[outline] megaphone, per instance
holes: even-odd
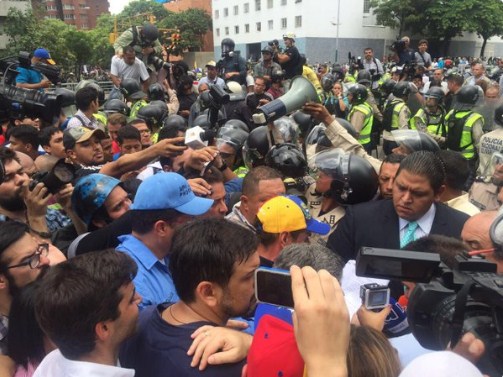
[[[320,103],[317,91],[310,81],[302,76],[297,76],[292,79],[289,91],[282,96],[256,109],[259,113],[253,114],[253,120],[255,124],[266,124],[277,119],[302,107],[307,102],[315,102]]]

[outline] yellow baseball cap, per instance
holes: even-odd
[[[303,212],[295,202],[284,196],[277,196],[264,203],[258,212],[257,217],[261,224],[263,231],[270,233],[290,232],[305,229],[307,228],[305,217]]]

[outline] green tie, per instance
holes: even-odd
[[[400,248],[404,248],[406,245],[415,240],[415,232],[418,227],[418,223],[416,221],[412,221],[407,224],[407,228],[404,235],[401,240],[400,244]]]

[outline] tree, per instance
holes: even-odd
[[[81,31],[75,29],[71,29],[66,36],[66,39],[68,48],[68,52],[73,59],[75,70],[77,74],[77,80],[80,80],[80,74],[82,65],[88,62],[93,50],[91,34]]]
[[[396,29],[398,27],[398,38],[402,35],[403,31],[408,27],[409,22],[409,18],[413,15],[416,10],[414,6],[414,0],[371,0],[370,7],[373,8],[373,14],[376,15],[377,21],[378,24]]]
[[[141,14],[151,14],[159,21],[167,17],[170,12],[161,4],[154,1],[148,0],[138,0],[128,4],[118,16],[122,19],[129,19],[133,17],[137,16]]]
[[[212,26],[211,16],[207,14],[204,10],[195,8],[177,13],[171,13],[157,24],[161,28],[179,29],[181,36],[180,46],[183,50],[198,51],[202,48],[204,34],[211,30]]]
[[[481,48],[480,57],[484,56],[487,40],[493,36],[499,35],[503,35],[503,3],[499,0],[486,0],[478,3],[476,7],[473,8],[472,13],[472,23],[467,30],[476,32],[478,36],[484,40]]]

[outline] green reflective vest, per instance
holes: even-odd
[[[422,108],[417,111],[417,113],[411,118],[410,123],[411,129],[417,129],[417,121],[419,120],[426,125],[426,130],[419,130],[424,131],[432,135],[446,136],[445,125],[444,121],[445,117],[445,113],[442,108],[440,114],[432,114],[428,113]]]
[[[137,101],[131,106],[129,119],[132,120],[136,118],[137,118],[138,111],[143,107],[148,105],[147,101],[143,99],[141,99]]]
[[[353,115],[357,110],[363,113],[365,117],[363,126],[359,133],[359,137],[358,139],[359,143],[363,145],[367,144],[371,142],[371,136],[370,138],[373,122],[373,112],[371,106],[366,102],[362,102],[364,103],[353,106],[348,117],[350,121]]]
[[[445,121],[447,128],[447,137],[446,142],[447,148],[453,150],[461,152],[461,153],[465,159],[470,160],[476,158],[476,152],[472,136],[472,129],[474,124],[480,119],[483,121],[483,116],[472,111],[455,111],[453,108],[446,116]]]

